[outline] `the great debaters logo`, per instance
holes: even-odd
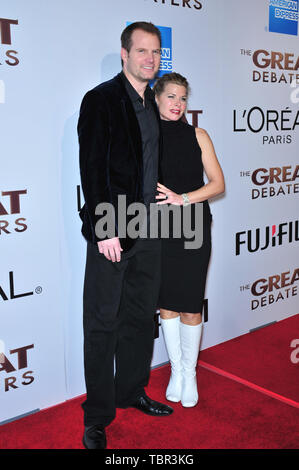
[[[274,32],[293,35],[298,35],[298,0],[269,0],[269,31]]]

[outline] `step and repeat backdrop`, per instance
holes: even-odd
[[[213,249],[207,282],[202,350],[270,323],[298,313],[299,266],[298,262],[299,220],[298,214],[299,168],[298,150],[299,98],[298,1],[276,0],[84,0],[51,0],[2,0],[0,8],[0,260],[0,423],[56,404],[85,393],[83,374],[82,297],[86,245],[78,213],[83,203],[78,164],[78,146],[76,128],[81,100],[86,91],[120,72],[120,35],[127,23],[139,20],[151,21],[161,29],[163,40],[160,73],[176,71],[188,77],[192,90],[186,115],[189,123],[207,130],[213,142],[226,179],[226,193],[211,201]],[[157,311],[153,367],[168,361],[159,325],[159,315]]]

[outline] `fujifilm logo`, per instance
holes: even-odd
[[[289,243],[299,242],[299,220],[295,221],[286,222],[278,225],[267,226],[263,228],[259,228],[251,230],[242,231],[235,234],[235,255],[237,256],[245,251],[252,253],[270,248],[283,245]]]

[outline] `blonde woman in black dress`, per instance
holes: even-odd
[[[178,73],[170,73],[159,78],[155,84],[154,89],[161,119],[163,142],[163,156],[161,166],[162,183],[158,183],[157,203],[178,205],[183,207],[190,204],[193,216],[196,204],[203,203],[203,242],[201,248],[189,249],[184,248],[185,237],[162,239],[162,280],[159,304],[162,329],[171,366],[171,376],[166,392],[166,399],[175,402],[180,402],[185,407],[194,407],[198,401],[196,368],[202,332],[202,309],[206,278],[211,248],[211,215],[208,200],[224,191],[224,177],[215,153],[213,144],[207,132],[203,129],[193,127],[182,120],[186,108],[189,90],[188,81]],[[207,175],[208,182],[204,184],[203,171]]]

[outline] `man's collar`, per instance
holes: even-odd
[[[130,97],[133,102],[138,101],[142,102],[143,104],[143,100],[136,90],[132,85],[126,76],[123,71],[120,74],[121,77],[128,93]],[[149,85],[148,83],[147,85],[144,94],[145,98],[147,99],[154,100],[154,94]]]
[[[155,101],[155,96],[153,91],[149,85],[150,84],[148,84],[145,90],[145,94],[147,98],[153,101]]]

